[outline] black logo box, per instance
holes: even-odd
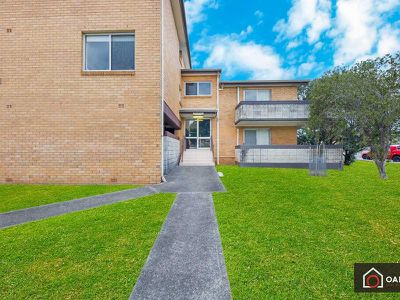
[[[355,292],[400,292],[400,263],[355,263],[354,268],[354,286]],[[382,274],[382,281],[380,287],[374,287],[379,282],[376,282],[376,277],[380,278],[379,274]],[[369,283],[372,287],[368,288],[364,288],[365,281],[372,273],[373,277],[367,282],[367,287]],[[374,269],[379,273],[377,274],[372,270],[372,272],[368,273],[372,269]]]

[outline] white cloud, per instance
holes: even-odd
[[[400,51],[400,25],[399,28],[394,28],[394,27],[390,25],[386,25],[380,30],[379,35],[379,39],[377,47],[377,56],[381,56],[398,51]]]
[[[318,41],[320,37],[320,35],[331,27],[331,4],[330,0],[292,0],[292,6],[288,13],[288,20],[282,19],[277,22],[274,27],[274,31],[278,32],[278,40],[289,39],[293,38],[304,32],[306,34],[308,43],[312,44]]]
[[[335,49],[334,60],[335,65],[352,63],[352,61],[383,54],[381,53],[389,50],[393,52],[399,43],[398,32],[396,37],[395,30],[385,24],[385,15],[400,5],[400,1],[386,0],[388,1],[376,0],[338,0],[335,24],[335,28],[331,31],[331,36],[334,40]],[[374,47],[379,47],[376,52]]]
[[[217,0],[188,0],[186,1],[185,2],[185,8],[187,23],[188,30],[190,33],[193,29],[194,25],[203,21],[206,20],[207,17],[205,13],[205,10],[210,8],[212,9],[216,9],[218,8],[218,4]]]
[[[253,41],[247,41],[246,38],[251,31],[248,26],[247,31],[243,31],[239,34],[205,36],[195,44],[194,49],[200,52],[204,52],[209,55],[203,66],[204,68],[213,67],[218,67],[224,69],[224,75],[228,78],[232,77],[240,73],[247,73],[251,79],[287,79],[293,77],[294,73],[293,69],[288,69],[284,68],[282,58],[276,53],[272,47],[265,45],[259,44]]]
[[[259,18],[263,18],[264,14],[262,11],[258,10],[256,10],[254,14],[255,16]]]
[[[262,11],[258,10],[257,9],[254,13],[254,15],[258,20],[257,25],[261,25],[263,23],[264,13]]]

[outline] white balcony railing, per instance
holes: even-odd
[[[309,114],[309,106],[308,102],[304,101],[242,101],[237,105],[236,110],[235,123],[237,124],[242,121],[307,121]]]

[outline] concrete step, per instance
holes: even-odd
[[[188,149],[184,152],[183,156],[183,160],[181,164],[183,166],[214,166],[214,160],[213,155],[211,150],[207,149]]]

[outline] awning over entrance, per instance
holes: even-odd
[[[170,107],[169,107],[165,101],[164,102],[164,124],[171,128],[175,129],[176,130],[181,128],[181,122],[178,118],[174,113]]]
[[[215,109],[181,109],[180,112],[181,117],[188,119],[192,119],[194,117],[192,116],[200,115],[200,114],[205,118],[211,118],[216,117],[217,113],[217,110]]]

